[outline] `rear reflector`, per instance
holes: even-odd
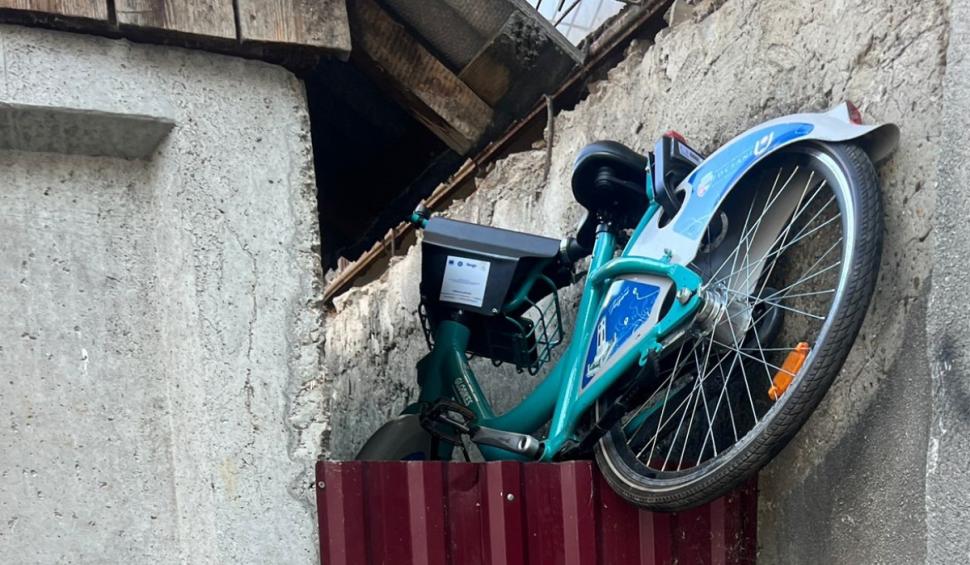
[[[848,109],[849,117],[850,122],[857,125],[862,125],[863,121],[861,113],[857,107],[850,101],[845,101]]]
[[[669,130],[663,135],[677,140],[682,143],[687,144],[687,141],[683,135],[678,132],[674,130]]]
[[[800,342],[787,356],[780,370],[775,375],[773,379],[773,383],[768,392],[768,395],[771,400],[776,401],[782,396],[793,381],[796,375],[802,366],[810,350],[809,344],[805,342]]]

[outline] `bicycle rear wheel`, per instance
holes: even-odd
[[[706,295],[710,298],[706,318],[660,358],[658,385],[596,445],[596,459],[609,485],[623,497],[645,508],[668,511],[692,507],[724,494],[760,469],[789,442],[823,397],[841,367],[859,331],[874,288],[881,254],[882,216],[876,173],[865,152],[853,144],[812,143],[789,146],[764,161],[732,192],[712,219],[698,255],[690,266],[703,276]],[[598,415],[612,402],[608,394],[596,406]]]

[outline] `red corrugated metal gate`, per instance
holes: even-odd
[[[322,565],[403,564],[536,564],[606,564],[735,565],[755,563],[756,489],[753,482],[733,493],[700,508],[678,514],[653,513],[637,509],[615,495],[590,462],[545,463],[319,462],[316,471]]]

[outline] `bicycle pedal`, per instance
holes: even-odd
[[[457,445],[461,443],[461,435],[471,435],[473,428],[473,423],[476,417],[473,411],[461,404],[451,400],[441,399],[420,413],[420,422],[423,428],[429,432],[432,436],[440,440],[444,440]]]

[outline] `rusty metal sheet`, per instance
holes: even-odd
[[[707,505],[681,513],[654,513],[635,508],[617,496],[590,462],[545,463],[341,462],[319,462],[317,466],[317,499],[322,565],[391,563],[433,565],[536,565],[636,564],[647,565],[749,565],[755,563],[756,490],[754,482]]]

